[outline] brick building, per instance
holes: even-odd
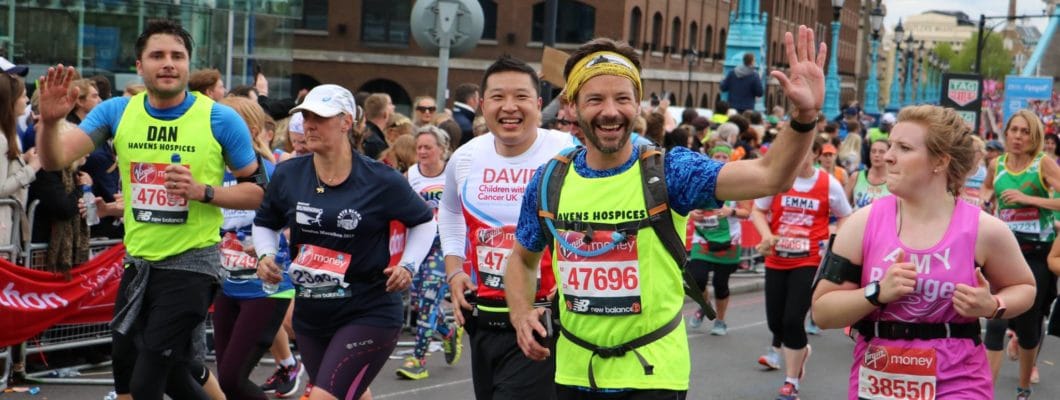
[[[627,41],[641,53],[646,96],[668,94],[672,103],[682,105],[688,102],[700,107],[711,107],[718,94],[729,14],[735,3],[731,0],[559,0],[556,47],[568,51],[594,37],[609,37]],[[401,111],[407,113],[412,98],[423,94],[433,95],[437,76],[437,57],[426,53],[413,40],[408,28],[413,0],[362,0],[348,1],[304,0],[304,16],[294,36],[294,86],[308,86],[318,83],[337,83],[354,91],[387,92]],[[478,0],[484,11],[486,21],[483,37],[475,49],[450,61],[448,85],[451,89],[463,82],[479,82],[486,67],[501,54],[510,54],[539,67],[543,49],[544,1],[497,0]]]

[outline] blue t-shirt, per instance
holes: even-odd
[[[211,110],[211,127],[216,140],[220,144],[227,165],[231,168],[237,170],[244,168],[255,160],[250,131],[244,121],[232,108],[218,103],[214,103]],[[122,115],[129,104],[130,98],[122,97],[116,97],[107,100],[96,106],[78,126],[89,135],[100,131],[108,138],[112,138],[118,129]],[[175,107],[164,109],[153,108],[145,96],[144,103],[148,114],[155,118],[162,120],[172,120],[178,118],[186,113],[194,103],[196,97],[185,91],[185,98],[183,102]]]
[[[344,253],[349,257],[349,266],[344,276],[349,296],[326,299],[297,297],[294,323],[297,330],[316,335],[331,335],[340,327],[354,322],[377,327],[396,328],[402,324],[402,304],[400,292],[385,292],[386,276],[382,273],[389,263],[389,223],[394,219],[410,227],[431,221],[433,212],[400,173],[387,166],[355,152],[349,177],[335,186],[323,186],[323,193],[317,192],[320,185],[313,162],[314,156],[292,158],[278,165],[254,220],[255,225],[279,231],[285,227],[290,228],[291,260],[297,259],[299,249],[304,245],[312,245]]]
[[[664,168],[670,207],[681,215],[686,215],[693,209],[717,208],[718,201],[715,196],[717,177],[724,164],[682,147],[676,147],[665,153]],[[540,166],[534,174],[525,191],[516,233],[516,237],[520,244],[529,250],[536,252],[543,251],[546,244],[538,218],[540,187],[544,166]],[[589,168],[586,162],[586,152],[579,153],[573,161],[575,172],[584,177],[591,178],[602,178],[617,175],[630,169],[639,156],[639,147],[635,146],[631,157],[627,162],[616,168],[600,171]]]

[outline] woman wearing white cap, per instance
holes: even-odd
[[[274,259],[278,230],[289,228],[293,261],[288,272],[296,288],[296,298],[293,322],[304,364],[314,385],[309,399],[360,398],[395,348],[402,319],[402,304],[399,292],[407,288],[418,265],[428,253],[436,228],[432,212],[397,171],[354,152],[351,136],[356,108],[353,97],[347,89],[331,84],[314,87],[302,104],[291,111],[304,116],[306,147],[311,155],[292,159],[278,165],[254,222],[254,243],[260,257],[259,276],[267,282],[278,282],[281,276]],[[410,227],[403,258],[397,266],[388,267],[388,229],[390,220],[396,220]]]

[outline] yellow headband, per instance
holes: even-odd
[[[579,60],[572,69],[564,91],[567,101],[574,102],[578,91],[583,84],[592,78],[601,75],[616,75],[628,78],[634,84],[638,103],[642,97],[643,89],[639,71],[629,59],[617,53],[609,51],[600,51],[589,55]]]

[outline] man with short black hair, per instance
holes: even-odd
[[[723,80],[720,85],[721,91],[728,93],[728,104],[739,113],[741,113],[746,110],[753,110],[755,106],[755,101],[757,97],[763,96],[764,90],[763,84],[758,74],[754,65],[755,58],[753,53],[748,52],[743,55],[743,64],[733,69]]]
[[[473,83],[463,83],[454,90],[453,118],[460,126],[462,132],[460,146],[466,143],[475,136],[473,130],[473,122],[476,116],[476,112],[480,103],[480,90],[479,86]]]

